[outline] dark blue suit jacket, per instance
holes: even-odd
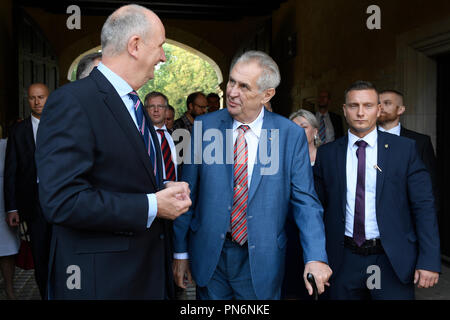
[[[303,129],[282,116],[265,111],[258,151],[272,156],[272,162],[264,162],[260,156],[254,167],[250,184],[247,211],[248,251],[253,286],[258,299],[279,299],[284,270],[286,240],[285,224],[290,204],[294,219],[300,230],[305,261],[315,260],[327,262],[322,215],[322,208],[315,192],[307,145],[306,136]],[[206,133],[214,134],[216,142],[223,138],[222,143],[216,145],[215,154],[221,163],[195,163],[183,165],[183,180],[188,182],[191,190],[192,205],[189,211],[174,221],[175,252],[189,252],[193,277],[199,286],[206,286],[211,278],[218,264],[225,238],[230,222],[233,199],[233,146],[232,131],[233,119],[226,108],[197,118],[196,123],[202,123],[200,130],[193,130],[193,145],[197,141],[206,155],[211,152],[212,143]],[[263,170],[268,168],[277,169],[269,174],[263,174]],[[227,146],[232,163],[226,164]],[[269,139],[264,144],[263,131]]]
[[[404,283],[410,283],[413,279],[415,269],[421,269],[440,272],[440,246],[436,214],[430,176],[423,163],[419,158],[414,141],[409,139],[378,131],[378,165],[383,172],[377,171],[376,194],[376,209],[377,221],[382,245],[399,279]],[[348,135],[328,144],[319,147],[314,168],[314,173],[317,192],[324,208],[324,217],[327,242],[327,252],[331,268],[335,274],[346,271],[339,269],[343,258],[346,209],[346,163]]]
[[[143,140],[119,95],[102,73],[95,68],[89,77],[66,85],[53,92],[48,99],[41,120],[37,136],[36,161],[39,180],[39,194],[44,216],[54,225],[50,253],[50,268],[49,272],[50,294],[56,299],[162,299],[168,295],[167,286],[172,283],[169,265],[168,239],[165,221],[156,218],[150,229],[146,228],[148,216],[148,200],[146,194],[157,192],[161,181],[161,176],[155,178],[150,160]],[[78,266],[80,271],[81,289],[67,287],[68,266]],[[157,146],[158,170],[161,174],[161,155],[157,137],[152,125],[150,125],[151,134]]]

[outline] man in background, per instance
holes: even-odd
[[[208,109],[207,111],[208,113],[216,111],[220,109],[220,98],[218,94],[216,93],[210,93],[207,95]]]
[[[18,226],[20,221],[25,221],[29,230],[31,246],[35,269],[35,276],[41,297],[46,300],[47,278],[51,232],[51,227],[43,215],[39,202],[38,189],[38,181],[35,162],[36,136],[44,106],[49,95],[48,87],[41,83],[33,83],[28,89],[28,101],[31,111],[31,115],[16,125],[8,139],[6,152],[4,180],[5,209],[8,214],[8,221],[10,226]]]
[[[175,109],[170,105],[169,104],[166,111],[166,115],[165,124],[167,129],[171,134],[173,131],[174,121],[175,113]]]
[[[93,69],[95,67],[101,62],[102,57],[102,53],[100,52],[96,52],[85,55],[80,61],[79,61],[76,73],[76,80],[78,80],[87,77]]]
[[[329,111],[329,105],[331,100],[330,93],[326,91],[320,91],[318,98],[318,111],[316,112],[316,116],[319,123],[319,135],[323,144],[336,140],[344,135],[342,117],[334,112]]]
[[[430,174],[434,192],[437,209],[439,209],[439,193],[437,189],[437,162],[431,140],[429,136],[405,128],[400,122],[400,116],[405,112],[406,108],[403,101],[403,94],[395,90],[391,89],[389,90],[385,90],[380,93],[381,112],[378,120],[379,130],[399,136],[403,136],[414,140],[416,143],[417,150],[421,158]]]
[[[175,130],[181,128],[186,129],[192,133],[193,124],[196,117],[206,113],[208,104],[206,97],[202,92],[195,92],[190,94],[187,98],[186,104],[187,106],[187,110],[184,115],[175,121],[173,129]]]

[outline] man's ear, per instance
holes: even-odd
[[[127,44],[127,50],[130,55],[136,58],[137,58],[139,48],[141,40],[141,38],[137,35],[133,35],[129,40]]]
[[[264,104],[271,100],[271,98],[275,95],[276,91],[275,88],[269,88],[264,91],[264,96],[262,102],[262,104]]]
[[[346,104],[343,104],[342,109],[343,107],[343,113],[345,118],[347,118],[346,113]]]
[[[397,111],[397,115],[400,116],[405,112],[406,108],[405,106],[398,106]]]

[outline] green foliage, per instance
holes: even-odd
[[[166,57],[166,62],[158,65],[155,69],[155,77],[138,90],[138,94],[143,102],[146,94],[152,91],[157,91],[161,92],[167,96],[169,100],[169,104],[175,108],[175,118],[179,118],[186,110],[186,99],[189,94],[197,91],[201,91],[207,94],[211,92],[219,93],[220,90],[216,73],[209,63],[198,56],[176,46],[168,44],[163,45]]]

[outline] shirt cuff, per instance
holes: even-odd
[[[187,252],[183,253],[174,253],[174,259],[188,259],[189,257]]]
[[[147,228],[151,228],[150,227],[157,214],[157,202],[156,195],[154,194],[147,194],[148,202],[148,213]]]

